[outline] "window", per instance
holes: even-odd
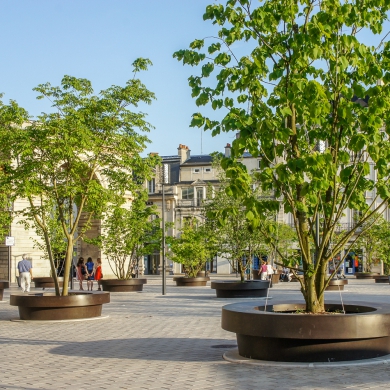
[[[151,179],[153,180],[149,180],[148,183],[148,193],[155,193],[155,179]]]
[[[205,168],[205,172],[207,173],[211,173],[212,169],[210,168]]]
[[[193,171],[193,173],[200,173],[201,169],[199,168],[194,168]]]
[[[188,187],[186,188],[182,188],[182,199],[194,199],[194,188],[192,187]]]

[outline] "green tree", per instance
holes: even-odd
[[[207,6],[204,18],[220,27],[217,36],[208,40],[198,39],[190,44],[190,49],[177,51],[174,56],[185,64],[196,66],[202,64],[201,73],[188,79],[198,106],[210,104],[214,110],[223,110],[225,114],[221,120],[214,120],[197,113],[193,115],[192,125],[211,131],[214,136],[221,132],[240,131],[240,137],[232,142],[232,159],[223,159],[222,165],[231,181],[230,190],[232,195],[245,197],[247,216],[253,226],[260,226],[265,211],[277,210],[282,203],[285,211],[292,214],[301,253],[304,276],[301,286],[308,313],[324,312],[324,292],[328,282],[326,269],[329,259],[349,245],[349,240],[360,234],[371,215],[385,206],[390,198],[390,166],[388,137],[390,118],[390,45],[382,31],[384,21],[388,18],[390,3],[382,0],[346,0],[342,2],[331,0],[317,2],[309,0],[270,0],[253,3],[249,0],[228,0],[225,5],[215,4]],[[275,201],[264,203],[251,196],[247,172],[236,160],[246,150],[262,159],[257,176],[263,190],[275,190]],[[336,235],[336,230],[347,208],[360,211],[359,220],[344,235]],[[366,201],[365,191],[373,191],[376,195],[372,202]],[[363,31],[369,35],[367,46],[360,37]],[[316,219],[322,222],[317,235]],[[233,52],[235,46],[240,52],[240,57]],[[209,78],[215,75],[215,83]],[[370,46],[376,41],[378,46]]]
[[[162,230],[160,227],[160,219],[156,217],[156,206],[146,206],[147,196],[147,192],[144,190],[136,193],[129,209],[122,205],[111,206],[104,219],[104,233],[94,240],[88,240],[102,248],[108,259],[110,267],[114,274],[118,279],[130,279],[135,272],[135,268],[144,255],[150,254],[161,247]]]
[[[196,277],[198,273],[215,254],[215,239],[205,223],[201,223],[194,217],[184,221],[184,225],[180,231],[180,237],[167,237],[166,239],[169,246],[169,250],[168,255],[172,261],[183,265],[188,276],[189,277]]]
[[[205,212],[209,222],[214,221],[214,233],[218,242],[218,254],[227,258],[234,271],[240,274],[241,283],[245,281],[245,276],[252,267],[252,262],[254,255],[260,258],[264,255],[268,255],[273,250],[270,246],[270,240],[266,237],[258,227],[253,227],[250,221],[250,210],[247,214],[243,205],[244,198],[238,193],[231,193],[230,182],[222,172],[219,178],[221,184],[215,193],[207,201],[205,205]],[[268,212],[268,219],[263,220],[264,227],[268,229],[269,233],[278,237],[276,225],[271,219],[276,216]],[[257,198],[261,198],[261,193],[259,187],[255,188],[252,181],[250,188],[251,193]],[[251,180],[250,176],[247,180]]]
[[[138,190],[141,182],[150,177],[158,161],[158,157],[141,158],[140,154],[150,140],[142,133],[150,130],[151,126],[145,119],[146,113],[131,111],[131,106],[137,107],[141,103],[150,104],[154,98],[154,94],[148,90],[136,76],[140,70],[146,70],[150,60],[138,59],[133,63],[134,77],[123,86],[113,86],[95,95],[90,81],[65,75],[59,87],[53,87],[49,83],[40,85],[34,90],[38,92],[38,99],[48,98],[51,102],[55,112],[41,114],[38,118],[26,125],[28,114],[13,102],[3,108],[2,122],[6,125],[0,126],[0,144],[4,146],[3,151],[10,163],[6,176],[1,178],[0,186],[12,185],[13,198],[26,198],[29,202],[24,211],[45,233],[45,243],[49,248],[50,242],[48,220],[42,219],[49,207],[53,207],[54,213],[60,222],[66,243],[63,296],[68,294],[68,283],[74,245],[85,236],[93,218],[101,218],[109,205]],[[81,216],[86,221],[80,226]]]
[[[356,240],[351,248],[352,251],[363,250],[364,268],[364,272],[370,272],[373,264],[382,260],[382,257],[387,258],[383,250],[386,246],[386,242],[389,236],[389,223],[379,214],[374,214],[363,226],[363,232]]]

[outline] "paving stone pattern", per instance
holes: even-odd
[[[169,389],[176,390],[199,389],[222,389],[226,390],[255,389],[390,389],[390,370],[386,365],[340,368],[296,368],[264,367],[227,363],[221,355],[236,343],[234,334],[223,331],[220,326],[221,307],[225,304],[240,301],[236,299],[216,299],[214,291],[209,286],[196,288],[175,287],[169,278],[166,297],[161,295],[161,283],[157,277],[151,277],[141,293],[111,293],[111,303],[104,306],[103,313],[110,318],[93,321],[53,323],[11,322],[17,317],[17,309],[9,305],[9,293],[18,289],[13,287],[5,292],[4,302],[0,304],[0,349],[1,353],[0,376],[0,389]],[[390,285],[352,279],[343,296],[345,300],[385,302],[390,304]],[[270,290],[270,297],[291,300],[300,299],[299,283],[279,283]],[[327,299],[340,300],[339,292],[327,292]]]

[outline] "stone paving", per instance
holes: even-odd
[[[0,303],[0,349],[1,353],[0,376],[0,389],[170,389],[174,390],[201,389],[315,389],[390,389],[390,369],[385,365],[326,368],[293,368],[267,367],[233,364],[222,360],[222,354],[236,345],[234,334],[222,330],[220,326],[221,307],[225,304],[240,301],[236,299],[216,299],[214,291],[209,286],[196,288],[175,287],[169,277],[166,296],[161,296],[161,283],[159,278],[151,277],[141,293],[111,293],[111,303],[104,306],[103,313],[110,318],[93,321],[53,323],[11,322],[18,317],[17,308],[9,306],[9,294],[18,288],[13,287],[4,293],[4,302]],[[385,302],[390,303],[390,285],[352,279],[343,296],[345,300]],[[279,283],[269,291],[272,298],[300,299],[299,283]],[[339,292],[326,292],[328,299],[340,300]]]

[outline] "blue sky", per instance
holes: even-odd
[[[14,99],[34,116],[49,109],[49,104],[35,98],[37,94],[31,90],[40,83],[48,82],[57,86],[64,74],[91,79],[96,92],[113,84],[122,85],[132,76],[131,64],[137,56],[150,58],[154,65],[148,72],[140,74],[142,79],[148,88],[156,93],[157,101],[143,110],[149,114],[148,119],[156,128],[148,135],[152,141],[146,152],[159,152],[161,156],[177,154],[177,148],[180,143],[189,146],[192,154],[209,153],[213,151],[223,151],[226,144],[234,139],[234,134],[223,134],[214,138],[207,132],[203,132],[201,143],[201,130],[190,128],[191,115],[200,110],[190,95],[187,79],[191,74],[197,74],[199,70],[183,66],[171,56],[177,50],[186,48],[195,39],[215,34],[217,30],[209,21],[204,22],[202,16],[206,7],[213,0],[7,0],[1,0],[0,5],[0,43],[2,58],[0,65],[0,92],[5,93],[4,101]]]
[[[14,99],[34,116],[49,109],[49,104],[35,99],[36,93],[31,89],[41,83],[48,82],[57,86],[64,74],[90,79],[96,92],[113,84],[122,85],[132,76],[131,64],[137,56],[150,58],[154,64],[149,71],[140,75],[146,86],[156,94],[158,100],[144,109],[148,114],[148,119],[156,128],[149,135],[153,143],[146,150],[166,155],[176,154],[179,143],[189,146],[192,154],[201,154],[201,131],[189,127],[192,113],[198,111],[187,83],[187,79],[195,69],[184,67],[171,56],[177,50],[186,48],[192,40],[212,34],[214,29],[210,22],[204,22],[202,16],[206,7],[212,0],[22,0],[0,1],[0,41],[2,57],[0,64],[0,92],[5,93],[4,100]],[[213,138],[206,131],[203,135],[203,153],[223,151],[225,145],[233,139],[233,134]]]

